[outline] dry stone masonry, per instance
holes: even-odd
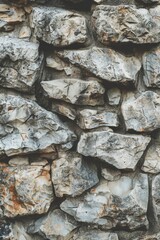
[[[160,0],[25,0],[0,0],[0,240],[160,240]]]

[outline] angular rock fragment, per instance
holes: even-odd
[[[154,212],[155,219],[156,218],[160,216],[160,174],[159,174],[155,176],[152,181],[152,201]]]
[[[147,92],[142,92],[140,95],[136,96],[132,93],[129,93],[126,95],[122,104],[122,113],[125,121],[126,129],[128,130],[132,130],[130,129],[140,132],[147,132],[152,131],[159,128],[160,126],[160,97],[157,93],[150,91],[145,91]]]
[[[52,240],[54,239],[66,240],[70,239],[71,234],[72,236],[72,231],[78,227],[78,223],[74,220],[74,218],[68,215],[59,209],[55,209],[55,210],[50,211],[47,216],[41,218],[35,221],[35,222],[33,225],[29,226],[28,231],[30,233],[38,233],[46,239]]]
[[[25,12],[22,8],[18,8],[13,6],[11,6],[4,4],[0,4],[0,22],[3,21],[7,23],[8,24],[13,24],[13,23],[15,24],[21,22],[23,22],[25,19]]]
[[[23,153],[24,154],[38,151],[45,153],[51,152],[55,152],[55,146],[60,145],[68,149],[72,147],[73,142],[76,138],[73,132],[63,123],[60,120],[56,115],[46,110],[39,106],[36,102],[17,96],[10,95],[0,94],[0,110],[1,108],[0,117],[0,156],[4,155],[11,156]]]
[[[120,179],[121,175],[121,171],[120,171],[116,169],[112,169],[108,167],[102,167],[101,172],[101,174],[106,180],[111,181],[115,181]]]
[[[144,8],[137,8],[131,5],[123,5],[113,6],[105,5],[97,6],[93,13],[92,18],[92,22],[99,41],[104,44],[108,44],[110,42],[123,42],[123,43],[127,42],[131,42],[139,44],[146,43],[156,43],[160,42],[160,20],[158,19],[160,16],[160,11],[155,19],[155,14],[151,11]]]
[[[137,164],[145,150],[147,146],[150,141],[150,137],[145,137],[141,135],[124,135],[115,133],[111,131],[97,131],[93,132],[83,133],[80,138],[80,140],[78,144],[78,152],[85,156],[89,156],[98,158],[114,166],[119,169],[127,169],[134,170]]]
[[[140,62],[137,58],[133,57],[127,57],[113,50],[108,48],[104,48],[92,47],[92,48],[85,50],[76,50],[78,51],[67,50],[56,52],[59,56],[69,60],[71,63],[76,65],[86,70],[103,79],[111,82],[130,83],[135,83],[136,79],[137,79],[138,73],[141,67],[141,63]]]
[[[20,166],[14,167],[1,165],[0,168],[0,213],[1,217],[5,216],[6,217],[13,217],[34,214],[41,214],[47,212],[50,206],[50,205],[54,198],[51,180],[50,177],[50,165],[42,166]]]
[[[62,102],[64,103],[58,103],[52,102],[52,104],[51,108],[52,112],[54,112],[62,115],[72,120],[76,120],[75,119],[77,115],[75,108],[74,109],[73,105],[66,103]]]
[[[56,160],[53,161],[51,169],[52,176],[52,180],[56,196],[58,197],[62,197],[66,195],[72,196],[73,197],[82,194],[83,192],[97,184],[99,181],[97,174],[97,169],[95,165],[93,163],[83,160],[81,155],[75,152],[67,152],[62,154],[61,154],[60,158]]]
[[[26,218],[24,222],[17,221],[13,224],[12,225],[12,230],[14,238],[12,239],[11,237],[11,240],[44,240],[44,238],[40,237],[42,236],[36,235],[31,235],[27,233],[27,229],[29,224],[31,224],[31,222],[26,220]]]
[[[121,91],[117,88],[110,88],[112,89],[108,90],[107,94],[108,96],[109,104],[112,105],[118,105],[121,99]]]
[[[40,68],[42,65],[43,55],[39,55],[39,45],[35,43],[28,42],[17,38],[4,37],[0,37],[0,86],[4,87],[11,88],[24,92],[30,92],[33,88],[34,84],[38,78],[40,73]]]
[[[73,12],[58,8],[52,7],[42,7],[38,6],[40,7],[33,7],[30,22],[31,22],[31,26],[33,29],[33,34],[36,38],[40,39],[45,42],[53,45],[58,47],[59,46],[67,46],[76,43],[84,44],[86,42],[87,38],[87,29],[86,22],[85,18],[81,15]]]
[[[93,230],[91,229],[92,230],[80,228],[76,233],[74,233],[73,237],[69,240],[77,240],[75,239],[82,240],[99,240],[97,239],[102,240],[118,240],[118,235],[115,233],[110,232],[102,231],[98,229]]]
[[[76,79],[59,79],[55,80],[47,81],[42,81],[41,84],[43,88],[50,98],[61,100],[74,104],[81,105],[91,105],[93,106],[98,105],[102,105],[104,104],[104,100],[103,96],[105,91],[104,87],[98,82],[96,81],[87,81]]]
[[[160,47],[157,48],[151,51],[147,52],[143,55],[143,61],[144,77],[143,77],[145,85],[148,87],[156,87],[160,88],[160,55]]]
[[[117,113],[105,110],[88,109],[84,109],[84,110],[79,111],[78,117],[78,121],[77,124],[83,129],[91,129],[99,127],[107,126],[114,127],[118,127],[119,123],[118,117]]]
[[[13,235],[12,229],[12,225],[8,222],[5,222],[7,221],[1,219],[0,224],[0,239],[3,240],[11,240],[9,239],[13,240],[12,239],[14,240]]]
[[[142,169],[144,172],[151,173],[155,174],[160,173],[160,143],[158,142],[156,142],[152,144],[147,151],[145,158],[144,165],[143,163]]]
[[[101,226],[106,229],[110,229],[117,226],[122,227],[127,227],[133,230],[139,228],[143,226],[148,227],[148,222],[146,214],[147,210],[148,200],[148,180],[147,175],[143,174],[139,174],[138,176],[131,176],[126,175],[122,176],[119,180],[113,182],[102,180],[98,186],[92,189],[87,193],[83,196],[78,197],[74,198],[69,198],[64,201],[60,206],[62,210],[73,216],[77,221],[89,223],[95,223]]]

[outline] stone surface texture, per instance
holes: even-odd
[[[160,0],[0,0],[0,240],[160,240],[160,97]]]

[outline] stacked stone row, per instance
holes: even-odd
[[[9,240],[99,240],[159,240],[160,192],[160,90],[160,0],[124,1],[118,0],[114,2],[105,0],[84,1],[29,1],[25,0],[9,1],[0,4],[0,158],[0,239]]]

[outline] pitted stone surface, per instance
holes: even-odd
[[[84,133],[81,135],[80,140],[78,144],[78,149],[77,147],[78,152],[85,156],[89,156],[98,158],[114,166],[119,169],[126,169],[135,170],[135,168],[143,153],[147,146],[150,141],[150,137],[145,137],[141,135],[124,135],[115,133],[111,131],[107,131],[103,130],[105,131],[96,131],[92,132]]]
[[[159,16],[160,18],[160,13],[155,15],[153,11],[148,10],[144,8],[136,8],[135,6],[125,5],[111,6],[105,5],[97,6],[92,16],[92,23],[94,27],[99,41],[104,44],[108,44],[110,42],[123,42],[123,43],[127,42],[140,43],[140,44],[145,43],[156,43],[160,42],[160,23]]]
[[[58,197],[62,197],[66,195],[68,195],[74,197],[83,193],[83,192],[97,184],[99,181],[97,174],[97,169],[95,165],[92,162],[88,163],[87,161],[83,160],[81,155],[75,152],[65,152],[60,154],[60,158],[56,160],[53,161],[51,169],[52,176],[52,180],[56,196]]]
[[[126,95],[122,104],[122,113],[125,121],[126,129],[129,130],[133,129],[134,130],[138,132],[147,132],[152,131],[159,128],[160,126],[160,95],[152,91],[145,91],[147,92],[142,92],[140,95],[136,96],[132,93],[129,93]]]
[[[157,48],[151,51],[147,52],[143,55],[143,61],[144,77],[143,77],[145,85],[148,87],[155,87],[160,88],[160,55],[160,47]]]
[[[152,181],[152,202],[154,211],[154,215],[155,217],[159,217],[160,215],[160,201],[159,203],[160,195],[160,174],[159,174],[155,176]]]
[[[16,38],[4,37],[0,37],[0,86],[11,88],[21,91],[26,92],[30,92],[32,89],[36,80],[38,79],[40,72],[40,67],[42,66],[43,54],[39,55],[39,44],[29,42]]]
[[[35,222],[33,225],[29,226],[28,231],[30,233],[38,233],[47,239],[52,240],[68,240],[72,234],[72,231],[78,227],[78,223],[74,220],[74,218],[68,215],[59,209],[55,209],[55,210],[49,212],[48,215],[41,218],[36,221]]]
[[[47,212],[49,208],[51,203],[54,199],[53,191],[50,176],[50,165],[42,166],[21,166],[13,167],[1,165],[0,168],[0,216],[11,217],[21,216],[35,214],[41,214]]]
[[[94,128],[107,126],[112,127],[118,127],[119,123],[119,121],[117,113],[109,111],[109,109],[107,112],[107,109],[98,110],[92,109],[84,109],[80,111],[79,111],[77,124],[83,129],[94,129]]]
[[[84,44],[87,40],[88,36],[87,35],[87,30],[86,19],[81,15],[64,9],[48,7],[42,7],[38,6],[40,7],[33,7],[30,22],[31,22],[31,26],[34,32],[35,33],[33,33],[35,37],[42,40],[47,43],[51,44],[55,46],[67,46],[76,43]]]
[[[105,90],[101,84],[97,81],[87,81],[76,79],[55,79],[57,80],[45,81],[41,82],[41,84],[46,93],[48,94],[49,98],[60,100],[74,104],[81,105],[93,105],[91,106],[99,105],[103,105],[104,103],[104,99],[103,97]]]
[[[48,148],[48,152],[55,152],[55,145],[61,145],[68,149],[72,147],[72,144],[76,137],[72,131],[63,123],[60,120],[56,115],[46,110],[41,107],[35,102],[31,100],[25,99],[21,97],[10,95],[0,94],[0,107],[1,111],[0,116],[0,127],[1,131],[0,138],[0,155],[6,154],[8,156],[16,155],[22,153],[24,154],[37,151],[46,152]]]
[[[77,221],[91,223],[95,223],[99,225],[103,226],[103,228],[110,229],[114,227],[119,226],[127,227],[132,230],[144,226],[148,227],[148,221],[146,216],[148,201],[148,182],[147,175],[141,174],[136,177],[127,176],[123,176],[118,180],[113,182],[109,182],[105,180],[101,181],[98,186],[92,189],[87,193],[83,196],[75,198],[69,198],[64,201],[61,205],[61,209],[74,217]]]
[[[59,56],[69,60],[71,63],[76,65],[83,69],[84,69],[92,73],[96,76],[108,81],[113,82],[119,82],[124,84],[129,83],[135,83],[139,71],[141,67],[141,64],[139,60],[135,57],[127,57],[113,50],[108,48],[104,48],[92,47],[92,48],[84,50],[67,50],[60,52],[57,53]]]

